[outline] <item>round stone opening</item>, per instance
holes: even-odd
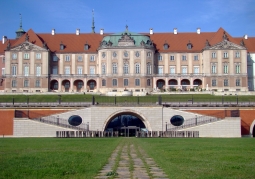
[[[179,115],[177,115],[173,116],[170,120],[171,124],[175,126],[181,126],[184,122],[184,118],[183,117]]]
[[[81,117],[77,115],[75,115],[71,116],[68,120],[68,123],[73,126],[79,126],[82,122],[82,118]]]

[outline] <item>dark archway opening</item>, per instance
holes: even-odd
[[[253,131],[252,134],[253,132],[253,137],[255,137],[255,124],[253,127]]]
[[[56,80],[52,80],[50,83],[50,89],[53,90],[58,90],[58,81]]]
[[[122,113],[124,114],[119,114],[113,117],[108,124],[105,129],[105,131],[118,131],[119,135],[119,136],[128,137],[132,137],[136,136],[136,131],[142,131],[140,130],[146,131],[148,131],[147,130],[143,122],[138,116],[128,113]]]
[[[159,80],[157,80],[157,88],[159,89],[163,89],[165,85],[165,81],[161,79]]]

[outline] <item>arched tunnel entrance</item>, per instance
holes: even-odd
[[[136,132],[139,131],[147,131],[147,130],[142,118],[139,115],[131,113],[125,112],[126,113],[121,113],[117,114],[112,117],[111,118],[105,128],[105,131],[118,131],[119,136],[126,137],[132,137],[136,136]]]

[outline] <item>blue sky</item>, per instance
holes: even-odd
[[[74,33],[77,28],[81,29],[81,33],[87,33],[91,32],[92,16],[92,9],[94,9],[95,27],[96,32],[99,32],[100,28],[104,29],[106,33],[119,32],[124,31],[127,23],[131,32],[149,32],[149,28],[153,28],[155,32],[173,32],[173,28],[177,27],[179,32],[195,32],[197,27],[201,27],[201,32],[208,32],[217,31],[221,26],[234,37],[240,37],[247,33],[249,37],[255,36],[255,0],[156,0],[66,0],[0,0],[0,36],[6,35],[9,38],[15,38],[15,32],[19,27],[20,18],[18,14],[22,13],[23,29],[27,32],[31,27],[35,32],[42,33],[50,33],[52,28],[56,29],[56,33]]]

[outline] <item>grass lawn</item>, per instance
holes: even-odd
[[[195,138],[191,139],[183,138],[139,138],[134,140],[136,144],[141,146],[156,162],[166,173],[171,178],[202,178],[200,179],[209,178],[213,179],[218,178],[232,178],[255,179],[255,140],[252,138],[221,139],[213,138]]]
[[[51,138],[7,138],[3,139],[0,139],[0,179],[15,178],[19,179],[40,178],[93,178],[106,163],[112,152],[120,142],[122,138],[89,138],[85,139],[75,138],[63,139]]]

